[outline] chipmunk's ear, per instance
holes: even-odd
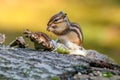
[[[67,15],[67,13],[64,14]]]
[[[66,13],[63,12],[65,11],[61,11],[60,14],[61,14],[64,19],[67,15]]]
[[[64,11],[61,11],[58,13],[63,14],[64,14]]]
[[[31,30],[27,29],[25,30],[29,31]]]
[[[60,14],[68,15],[65,13],[64,12],[64,11],[60,11]]]

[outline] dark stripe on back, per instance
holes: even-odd
[[[73,27],[77,27],[75,28],[79,29],[80,33],[81,31],[82,37],[83,35],[82,30],[81,30],[80,25],[79,25],[75,23],[71,23],[72,28]]]
[[[82,40],[83,38],[83,33],[79,25],[75,23],[71,23],[72,28],[73,27],[76,27],[80,32],[82,36]],[[79,33],[78,31],[77,33]],[[79,34],[79,36],[80,36],[80,35]]]
[[[77,35],[81,42],[79,31],[78,33],[76,30],[77,29],[72,29],[70,30],[74,32],[78,34]]]

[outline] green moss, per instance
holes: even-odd
[[[58,47],[60,48],[57,48],[57,52],[63,54],[69,54],[71,52],[67,49],[62,47]]]
[[[51,76],[51,80],[59,80],[61,79],[57,76],[53,76],[52,78]]]
[[[110,72],[102,72],[102,76],[108,78],[113,77],[113,74]]]

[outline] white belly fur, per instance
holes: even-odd
[[[63,39],[63,42],[65,43],[59,44],[61,43],[57,43],[57,48],[59,45],[63,45],[63,47],[67,47],[69,49],[70,53],[68,54],[75,55],[86,56],[87,54],[86,55],[86,50],[82,47],[75,44],[68,40],[64,38],[66,36],[63,36],[59,39]]]

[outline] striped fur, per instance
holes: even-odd
[[[58,37],[61,41],[62,42],[65,44],[66,44],[68,40],[80,46],[82,45],[83,39],[83,34],[81,29],[79,25],[75,23],[71,23],[68,18],[64,12],[58,12],[60,13],[56,14],[50,18],[50,19],[47,25],[48,26],[47,29],[48,31],[52,32],[56,35],[58,36]]]

